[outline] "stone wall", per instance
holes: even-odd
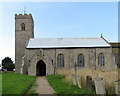
[[[20,73],[22,62],[22,58],[25,54],[25,49],[29,40],[29,39],[34,37],[34,22],[30,13],[29,15],[26,14],[22,15],[22,14],[17,15],[16,13],[15,15],[15,65],[16,73]],[[25,30],[21,30],[21,24],[24,23],[25,25]]]
[[[64,68],[61,69],[70,69],[74,68],[75,61],[77,64],[77,57],[81,52],[84,56],[84,60],[85,68],[89,68],[94,70],[95,69],[100,70],[98,69],[107,70],[113,69],[115,68],[115,64],[112,59],[113,59],[113,57],[112,52],[110,48],[72,48],[68,49],[26,49],[26,52],[25,52],[27,59],[27,61],[31,61],[27,63],[28,70],[28,74],[32,75],[36,75],[36,65],[39,60],[43,60],[45,63],[47,67],[46,66],[46,71],[47,75],[55,73],[54,71],[60,68],[57,68],[57,58],[58,54],[63,54],[64,56],[64,64],[65,64]],[[99,67],[98,64],[98,55],[101,53],[103,53],[105,57],[105,66],[103,67]],[[77,68],[80,69],[82,68]]]
[[[112,53],[112,49],[110,48],[96,48],[96,69],[106,70],[115,69],[115,66],[114,57]],[[102,67],[98,66],[98,55],[101,53],[103,53],[105,57],[105,66]]]
[[[51,61],[55,58],[51,57],[56,55],[53,55],[54,53],[53,54],[54,50],[47,51],[46,53],[46,50],[38,49],[31,50],[33,49],[28,50],[30,49],[26,50],[27,60],[30,61],[28,65],[27,63],[28,67],[28,74],[31,75],[36,75],[36,68],[38,61],[42,60],[46,65],[46,75],[54,74],[54,64],[51,64],[55,62],[53,60],[53,62]],[[50,54],[48,56],[47,52]]]
[[[120,51],[119,53],[120,47],[120,43],[118,42],[110,42],[110,43],[112,47],[112,52],[114,56],[114,62],[116,58],[117,63],[116,61],[116,68],[118,68],[118,65],[119,61],[118,60],[120,59],[118,59],[120,55]]]

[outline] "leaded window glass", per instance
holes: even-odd
[[[63,54],[59,54],[57,57],[57,68],[61,68],[64,67],[64,58]]]
[[[83,54],[79,54],[77,59],[78,63],[77,62],[77,67],[84,67],[84,55]]]
[[[105,66],[105,58],[103,53],[100,53],[98,56],[98,66]]]

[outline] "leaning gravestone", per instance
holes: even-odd
[[[94,89],[92,82],[92,77],[90,76],[86,76],[86,86],[89,91],[93,91]]]
[[[81,78],[78,74],[76,77],[77,85],[79,88],[82,88],[81,83]]]
[[[100,94],[105,95],[106,94],[105,85],[103,78],[99,75],[98,74],[95,78],[95,84],[96,94]]]
[[[76,76],[77,75],[72,74],[72,80],[74,85],[77,85]]]

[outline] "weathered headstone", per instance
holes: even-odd
[[[92,82],[92,77],[90,76],[86,76],[86,86],[89,91],[93,91],[94,89]]]
[[[80,88],[82,88],[81,83],[81,78],[78,74],[76,77],[77,86]]]
[[[76,79],[76,75],[72,74],[72,80],[74,85],[77,85]]]
[[[116,80],[115,83],[115,90],[116,94],[119,94],[120,86],[119,87],[120,80]]]
[[[102,95],[106,94],[105,85],[103,78],[99,75],[98,74],[95,78],[95,84],[96,94],[102,94]]]
[[[120,80],[119,78],[118,87],[118,95],[120,95]]]
[[[116,80],[115,83],[115,91],[117,95],[118,93],[118,80]]]

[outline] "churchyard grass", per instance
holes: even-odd
[[[34,96],[32,95],[37,96],[38,96],[38,94],[35,89],[36,87],[37,89],[38,85],[34,83],[35,84],[32,84],[31,88],[27,91],[26,96]]]
[[[65,77],[64,76],[56,75],[58,74],[55,74],[47,76],[48,81],[49,83],[56,92],[57,96],[59,93],[59,95],[68,94],[84,94],[82,95],[87,94],[95,94],[95,92],[90,92],[85,88],[80,89],[80,88],[72,84],[68,84],[66,81]]]
[[[26,93],[30,87],[34,82],[36,79],[36,77],[35,76],[23,75],[24,74],[20,75],[22,74],[8,73],[3,73],[2,76],[2,93],[3,95],[6,94],[4,95],[9,94],[17,94],[15,95],[20,94],[21,95]]]
[[[109,71],[105,71],[95,70],[91,70],[86,68],[84,69],[79,69],[77,70],[77,74],[81,76],[79,77],[82,77],[82,85],[85,86],[86,86],[86,76],[88,76],[88,75],[92,77],[93,83],[94,85],[95,78],[97,75],[98,74],[102,76],[105,83],[106,89],[106,90],[108,93],[109,94],[115,94],[115,81],[118,80],[118,70],[117,69]],[[58,69],[57,74],[65,76],[66,81],[70,83],[72,83],[72,74],[76,73],[75,72],[74,69],[70,69],[72,70],[59,70]]]

